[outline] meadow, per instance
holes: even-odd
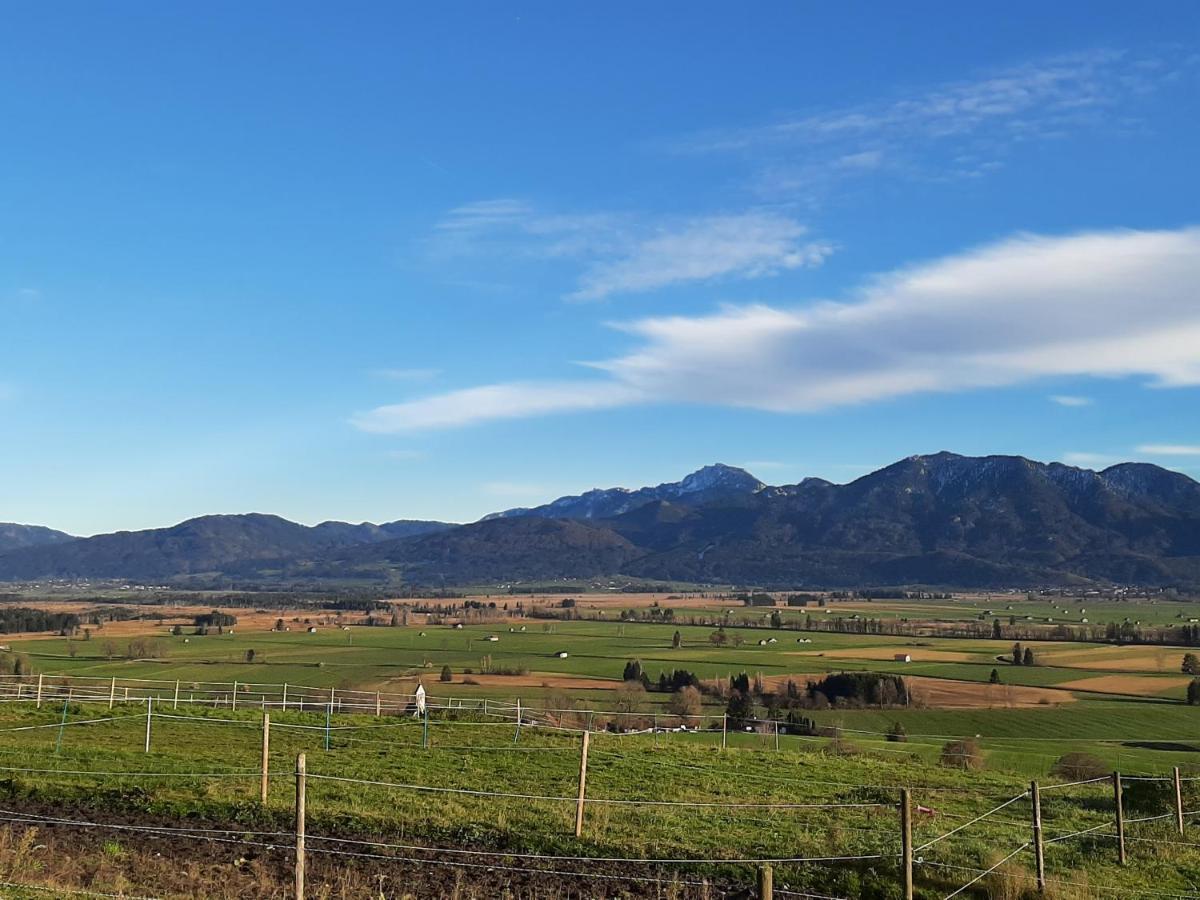
[[[753,882],[753,860],[777,859],[776,885],[838,896],[896,897],[896,798],[900,787],[913,788],[919,841],[930,840],[1014,797],[1010,807],[937,844],[918,865],[918,897],[942,897],[1028,840],[1028,780],[1060,784],[1054,765],[1065,753],[1086,752],[1095,765],[1133,779],[1160,778],[1178,766],[1188,780],[1200,774],[1200,709],[1183,704],[1182,648],[1031,640],[1036,665],[1011,665],[1009,640],[867,635],[731,624],[763,611],[685,598],[646,601],[672,608],[677,622],[618,621],[616,598],[604,597],[580,613],[603,612],[605,620],[493,619],[412,617],[409,626],[365,625],[362,616],[311,611],[246,615],[222,633],[197,634],[186,618],[91,627],[91,636],[11,635],[5,646],[30,661],[32,672],[121,684],[159,696],[150,757],[142,752],[145,704],[62,702],[60,694],[37,709],[29,702],[34,676],[26,675],[23,703],[0,703],[0,787],[13,809],[46,807],[68,822],[118,814],[165,824],[203,820],[219,830],[287,832],[295,754],[310,753],[312,833],[370,843],[366,877],[393,877],[395,867],[466,872],[479,895],[537,896],[540,888],[511,871],[502,885],[454,863],[460,850],[556,857],[553,866],[594,874],[624,857],[687,860],[616,869],[683,896],[706,878],[718,896]],[[1117,866],[1112,853],[1112,785],[1101,781],[1064,789],[1044,811],[1056,835],[1096,828],[1096,832],[1054,842],[1047,855],[1057,897],[1189,895],[1200,876],[1200,852],[1159,817],[1136,822],[1131,854],[1154,864]],[[720,687],[743,671],[770,689],[843,670],[904,675],[912,700],[900,708],[847,705],[802,710],[823,730],[816,736],[773,726],[761,704],[747,726],[722,735]],[[412,717],[304,713],[272,707],[271,786],[266,806],[256,803],[262,708],[253,709],[255,685],[408,693],[423,683],[433,708],[429,729]],[[639,660],[653,684],[659,673],[686,668],[710,686],[697,728],[682,732],[666,707],[671,695],[652,690],[632,701],[620,679],[630,660]],[[592,732],[586,831],[578,840],[571,833],[581,726],[636,725],[635,733]],[[963,895],[1016,897],[1030,878],[1028,852],[1019,852]],[[286,884],[287,853],[263,848],[259,887],[227,896],[269,896],[267,884]],[[942,764],[947,741],[975,740],[981,769],[965,772]],[[137,875],[110,861],[88,888],[134,890]],[[1141,819],[1166,802],[1157,782],[1130,781]],[[237,681],[243,705],[212,708],[186,701]],[[648,882],[599,880],[583,896],[641,896]],[[730,611],[723,644],[714,643],[714,626],[685,624],[692,612]],[[362,896],[362,880],[343,883],[315,863],[329,896]],[[460,707],[485,697],[501,712],[485,717]],[[518,698],[535,726],[515,729],[511,709]],[[433,863],[413,847],[440,847]],[[887,739],[898,723],[907,733],[903,743]],[[1187,779],[1188,810],[1200,805]],[[176,681],[184,701],[169,709]],[[492,859],[488,878],[508,870]],[[331,841],[313,853],[352,846]]]

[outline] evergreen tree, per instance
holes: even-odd
[[[1001,678],[999,673],[997,669],[993,668],[990,675],[989,683],[994,684],[1001,684]]]
[[[1024,666],[1032,666],[1036,664],[1033,652],[1031,648],[1025,648],[1022,662]]]
[[[1200,706],[1200,678],[1193,678],[1189,684],[1187,690],[1187,705]]]
[[[680,631],[676,630],[673,635],[672,642],[672,649],[678,649],[682,647],[682,636]]]
[[[1014,665],[1022,665],[1023,661],[1023,654],[1021,644],[1018,642],[1013,645],[1011,656],[1011,663]]]
[[[1200,660],[1195,653],[1188,653],[1183,656],[1181,671],[1185,674],[1196,676],[1200,676]]]

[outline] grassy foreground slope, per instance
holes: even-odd
[[[268,841],[286,869],[294,790],[291,772],[297,752],[309,755],[308,826],[313,853],[354,848],[380,856],[423,857],[414,847],[431,846],[484,853],[695,861],[620,865],[621,875],[677,880],[688,897],[685,882],[703,877],[729,887],[752,884],[754,867],[746,859],[821,860],[776,863],[776,887],[848,897],[897,897],[898,789],[908,786],[918,807],[915,842],[919,848],[1014,797],[1005,809],[919,850],[919,897],[942,897],[1029,840],[1030,807],[1023,776],[1000,771],[962,772],[932,763],[922,747],[864,742],[856,755],[835,754],[829,742],[783,738],[779,751],[759,736],[739,735],[727,751],[684,735],[592,735],[583,837],[572,836],[579,761],[579,734],[526,727],[465,717],[431,721],[427,748],[422,723],[409,719],[336,716],[326,742],[325,717],[291,712],[273,714],[270,792],[265,808],[258,803],[261,715],[252,711],[188,711],[153,719],[151,753],[144,753],[145,707],[117,704],[114,721],[59,726],[63,710],[4,703],[0,708],[0,815],[10,822],[24,811],[53,809],[62,819],[137,823],[221,823],[232,831],[280,833]],[[1174,834],[1171,819],[1130,822],[1130,864],[1118,867],[1111,837],[1111,786],[1103,782],[1053,790],[1047,780],[1043,806],[1047,839],[1095,828],[1096,832],[1048,844],[1047,864],[1059,897],[1122,896],[1169,891],[1189,897],[1200,874],[1200,844]],[[1130,781],[1125,790],[1130,819],[1170,812],[1165,782]],[[965,894],[992,897],[1001,886],[1028,887],[1032,860],[1025,850]],[[606,871],[601,863],[490,856],[466,856],[470,861],[538,870]],[[67,723],[109,717],[104,707],[67,705]],[[194,854],[218,861],[239,846],[194,842]],[[1187,781],[1185,807],[1200,810],[1200,791]],[[153,884],[126,883],[123,889],[148,895],[162,889]],[[584,896],[621,896],[609,882]],[[139,839],[137,831],[113,833],[112,840],[129,844]],[[349,845],[323,841],[332,836],[368,842]],[[618,886],[639,897],[638,881]]]

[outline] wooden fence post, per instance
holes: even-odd
[[[429,748],[429,704],[427,703],[424,709],[422,740],[422,746],[425,750]]]
[[[43,683],[44,674],[39,674],[38,676],[36,694],[36,708],[40,709],[42,705]]]
[[[589,741],[590,733],[585,730],[582,734],[582,741],[580,762],[578,795],[574,833],[576,838],[581,837],[582,832],[586,791],[586,781]]]
[[[1046,887],[1042,822],[1039,786],[1035,779],[1031,784],[1032,824],[1032,840],[1035,856],[1037,890],[1044,895]]]
[[[231,703],[231,711],[236,711],[237,705],[237,697],[238,683],[235,679],[232,684]]]
[[[297,758],[296,767],[295,833],[296,837],[294,875],[294,892],[295,900],[303,900],[305,889],[305,848],[306,758],[304,753],[300,753]]]
[[[913,862],[911,801],[909,789],[905,788],[901,790],[900,802],[903,892],[904,900],[913,900]]]
[[[522,716],[521,703],[520,698],[516,698],[516,727],[513,740],[515,745],[519,739]]]
[[[180,681],[177,679],[175,683],[174,691],[173,704],[172,709],[177,710],[179,701]]]
[[[270,720],[269,713],[263,713],[262,733],[260,801],[264,805],[268,802],[269,759]]]
[[[727,713],[722,713],[722,741],[721,745],[723,751],[727,746]]]
[[[1119,771],[1114,771],[1112,777],[1114,796],[1118,861],[1123,866],[1126,862],[1126,853],[1124,827],[1124,816],[1122,783]]]
[[[144,752],[148,754],[150,752],[151,744],[152,710],[153,698],[147,697],[147,702],[146,725],[145,733]]]
[[[381,714],[381,700],[380,693],[377,691],[375,695],[375,716],[380,718]]]
[[[774,748],[777,752],[780,748],[779,741],[779,724],[778,720],[774,720]]]
[[[1185,834],[1184,815],[1183,811],[1180,770],[1177,765],[1173,770],[1174,793],[1177,831],[1181,837]]]
[[[116,679],[114,675],[111,680],[109,702],[109,710],[113,709],[115,701],[116,687]]]
[[[286,711],[287,707],[287,683],[284,683],[282,687],[282,701],[281,706],[283,711]]]
[[[773,871],[770,864],[762,864],[758,870],[758,894],[759,900],[773,900]]]

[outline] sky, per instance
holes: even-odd
[[[429,4],[288,2],[173,4],[116,1],[7,4],[0,34],[0,518],[84,534],[161,526],[206,513],[272,512],[303,523],[424,518],[459,521],[596,487],[655,485],[719,460],[781,485],[815,475],[841,483],[913,453],[1014,454],[1094,468],[1137,459],[1200,475],[1200,5],[1190,2],[807,4],[452,2]]]

